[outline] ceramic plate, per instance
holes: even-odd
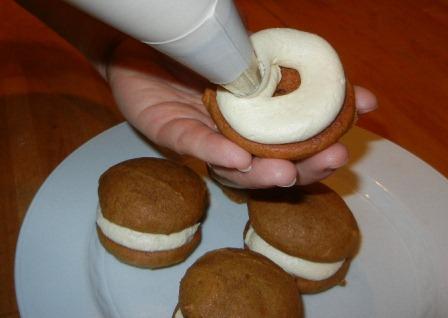
[[[92,139],[63,161],[48,178],[37,194],[28,211],[21,230],[16,253],[15,274],[16,290],[20,313],[23,318],[34,317],[58,318],[63,317],[170,317],[177,302],[179,281],[188,267],[206,251],[222,247],[242,247],[242,232],[247,219],[246,207],[230,201],[213,182],[207,182],[211,196],[211,202],[203,227],[203,238],[199,247],[184,263],[167,269],[151,270],[138,269],[123,264],[107,253],[98,242],[94,231],[97,205],[97,182],[99,175],[112,165],[129,158],[161,155],[127,125],[121,124]],[[339,171],[325,182],[342,195],[352,210],[359,224],[363,238],[360,252],[352,264],[345,287],[336,287],[324,293],[304,297],[307,318],[320,317],[401,317],[448,317],[448,181],[426,164],[399,147],[359,128],[354,128],[343,140],[351,148],[352,158],[350,165]]]

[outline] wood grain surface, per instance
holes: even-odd
[[[378,97],[380,109],[359,119],[358,125],[393,141],[421,158],[448,177],[448,101],[448,2],[443,0],[375,1],[360,0],[320,1],[275,0],[241,1],[236,2],[249,31],[254,31],[270,27],[291,27],[319,34],[328,40],[339,53],[351,82],[371,89]],[[84,142],[108,128],[124,120],[116,108],[108,87],[79,51],[12,0],[3,0],[0,6],[0,178],[0,317],[18,317],[13,278],[14,253],[20,226],[30,202],[47,176],[63,159]],[[51,11],[51,5],[40,10]],[[93,38],[95,34],[85,34]]]

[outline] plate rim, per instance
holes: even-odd
[[[16,298],[20,315],[28,316],[26,302],[22,289],[24,288],[21,278],[24,264],[24,243],[27,233],[32,225],[32,216],[39,212],[35,207],[40,199],[41,194],[54,177],[56,173],[64,168],[68,161],[81,152],[90,144],[95,143],[98,139],[109,135],[112,131],[124,129],[128,133],[132,133],[137,134],[129,124],[125,122],[112,127],[92,138],[83,144],[66,157],[49,175],[42,184],[36,193],[26,213],[20,228],[19,234],[16,245],[16,250],[14,260],[14,282]],[[423,171],[424,178],[420,179],[421,175],[415,176],[419,182],[423,183],[427,186],[436,183],[444,187],[444,191],[447,195],[438,197],[438,199],[448,207],[448,180],[438,171],[415,155],[398,145],[373,133],[359,127],[355,127],[349,134],[356,135],[356,139],[365,139],[374,142],[374,147],[370,148],[370,153],[363,158],[356,159],[356,162],[350,164],[350,168],[359,173],[363,168],[367,165],[371,164],[372,156],[378,156],[378,151],[393,150],[396,156],[395,160],[403,160],[407,165],[416,166]],[[388,185],[390,190],[395,193],[402,193],[399,183],[390,182],[391,176],[383,178]],[[447,255],[448,260],[448,250]]]

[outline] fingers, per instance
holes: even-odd
[[[367,89],[363,87],[358,86],[354,86],[355,96],[356,102],[356,106],[359,114],[363,114],[374,110],[377,108],[377,101],[376,97],[372,92]]]
[[[140,113],[136,121],[137,128],[158,144],[169,148],[181,154],[191,155],[212,164],[214,177],[220,182],[230,186],[246,188],[265,188],[277,186],[284,187],[295,184],[306,185],[324,179],[348,161],[348,151],[342,144],[335,144],[315,155],[299,162],[294,163],[286,160],[253,158],[250,154],[217,132],[214,124],[211,118],[191,105],[175,102],[173,103],[162,103],[149,107]],[[375,96],[369,91],[361,87],[355,87],[356,101],[358,112],[362,114],[373,110],[378,106]]]
[[[212,175],[216,180],[225,185],[238,188],[266,188],[278,186],[283,187],[288,187],[293,185],[296,183],[297,171],[295,165],[290,161],[278,159],[271,159],[253,158],[250,171],[244,172],[238,171],[234,169],[228,169],[216,166],[211,166]]]
[[[311,157],[296,163],[298,174],[298,184],[303,185],[309,184],[323,179],[331,175],[334,171],[347,163],[349,158],[348,152],[346,147],[340,143],[336,143],[322,151]]]
[[[207,162],[224,167],[242,170],[246,170],[251,166],[252,157],[249,153],[238,146],[226,138],[215,130],[214,125],[211,119],[195,109],[179,103],[164,103],[151,106],[141,113],[136,123],[139,130],[159,145],[166,147],[180,154],[187,154],[195,157]]]
[[[305,185],[322,180],[332,174],[333,172],[347,163],[349,157],[346,147],[340,143],[336,143],[319,153],[307,159],[294,163],[286,160],[254,158],[252,161],[251,170],[247,172],[243,172],[231,169],[211,165],[212,177],[219,182],[227,186],[238,188],[266,188],[278,186],[283,187],[288,187],[296,184]]]
[[[347,148],[343,145],[339,143],[336,143],[311,157],[296,163],[298,174],[298,179],[297,184],[304,185],[319,181],[331,175],[334,171],[343,166],[348,162],[349,156]],[[375,110],[377,107],[377,100],[374,94],[365,88],[359,86],[355,86],[356,107],[359,114],[363,114]]]

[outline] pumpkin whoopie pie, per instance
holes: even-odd
[[[136,158],[119,163],[111,167],[100,176],[98,189],[99,201],[97,224],[97,231],[99,239],[105,249],[122,262],[132,265],[145,268],[155,268],[168,266],[183,261],[195,248],[199,243],[201,238],[200,225],[208,200],[207,190],[204,181],[195,173],[191,169],[168,160],[156,158]]]
[[[192,318],[204,317],[211,318],[229,318],[238,317],[257,318],[261,317],[290,318],[303,317],[302,302],[293,278],[267,258],[257,253],[242,249],[228,248],[223,248],[206,253],[195,262],[186,272],[180,283],[179,296],[179,301],[172,317],[179,318],[185,317]]]
[[[248,203],[249,221],[244,232],[245,247],[262,254],[269,258],[295,277],[299,290],[303,293],[317,293],[339,284],[344,284],[346,275],[352,260],[358,250],[360,242],[360,234],[356,220],[348,207],[338,194],[321,182],[306,186],[295,186],[287,189],[280,188],[252,191]]]
[[[326,41],[315,35],[291,29],[267,29],[252,35],[254,48],[265,70],[271,67],[270,62],[280,69],[281,77],[272,95],[268,96],[264,92],[260,94],[260,98],[253,102],[255,96],[241,97],[234,96],[222,89],[215,90],[207,89],[203,96],[203,102],[221,133],[249,152],[258,157],[297,160],[311,156],[334,143],[353,126],[356,119],[356,111],[353,87],[345,78],[343,70],[336,53]],[[296,139],[289,140],[288,137],[281,137],[283,141],[275,141],[276,137],[285,126],[288,131],[282,134],[293,136],[294,128],[301,129]],[[278,50],[280,55],[288,53],[288,48],[291,43],[298,47],[297,52],[290,56],[276,56]],[[286,96],[300,90],[304,93],[297,100]],[[321,119],[334,110],[336,111],[331,121]],[[224,102],[233,106],[232,110],[223,113]],[[300,105],[302,112],[296,115],[292,104]],[[323,106],[320,112],[312,113],[316,105]],[[313,49],[324,51],[323,55],[313,54]],[[264,133],[269,133],[271,140],[267,143]],[[314,128],[320,120],[327,124]],[[266,102],[270,104],[261,111],[261,105]],[[276,120],[277,114],[282,114],[282,120]],[[241,114],[230,115],[242,110]],[[328,80],[330,72],[334,75]],[[263,55],[269,55],[264,60]],[[333,92],[334,87],[339,92]],[[273,51],[268,54],[264,51]],[[310,95],[303,98],[305,94]]]

